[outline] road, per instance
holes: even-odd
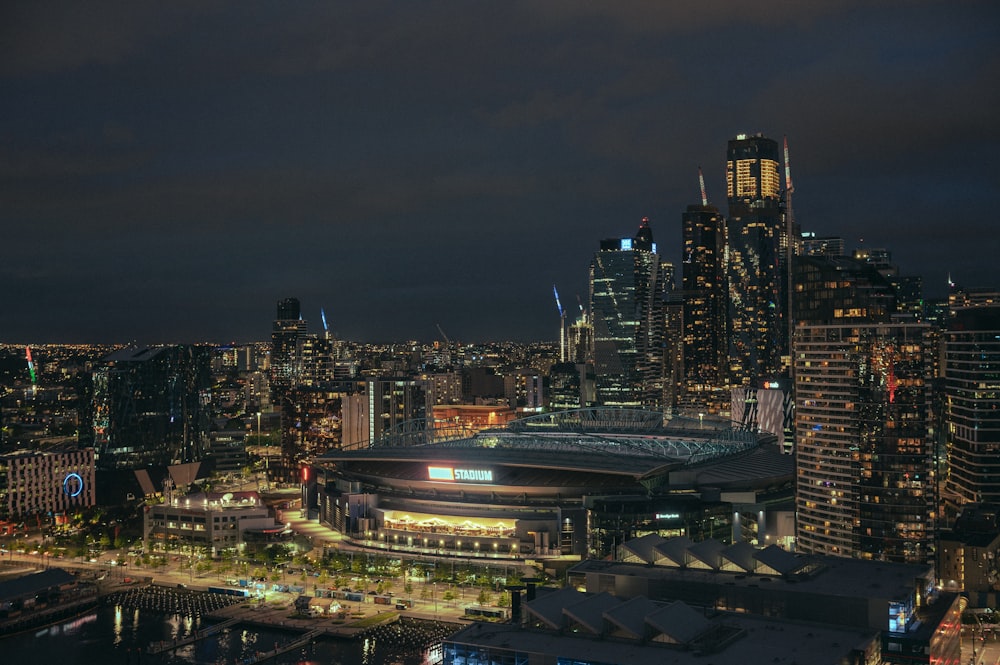
[[[973,637],[966,635],[962,637],[962,663],[970,665],[996,665],[1000,664],[1000,637],[996,632],[992,632],[981,638],[975,638],[976,642],[975,647],[975,657],[973,657]]]

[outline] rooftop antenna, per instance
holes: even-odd
[[[699,165],[698,170],[699,181],[701,196],[702,206],[707,207],[708,205],[708,200],[707,196],[705,183],[703,175],[702,169]],[[787,142],[786,144],[786,151],[787,149]]]

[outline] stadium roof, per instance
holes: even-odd
[[[684,465],[692,465],[753,450],[759,445],[758,434],[734,428],[727,422],[679,417],[665,420],[660,412],[612,408],[588,408],[542,414],[513,421],[504,428],[471,434],[467,431],[434,421],[411,421],[362,447],[332,452],[320,457],[320,461],[356,459],[396,461],[446,457],[451,449],[465,461],[477,450],[485,451],[491,461],[514,465],[545,466],[552,452],[565,453],[557,467],[606,471],[610,465],[629,475],[645,475]],[[607,464],[613,455],[614,465]]]

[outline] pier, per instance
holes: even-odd
[[[200,630],[187,637],[170,641],[162,641],[148,645],[147,652],[151,654],[157,654],[173,650],[212,636],[229,627],[240,623],[240,618],[232,618],[212,626],[204,630]]]
[[[238,665],[248,665],[263,662],[280,655],[305,646],[309,645],[315,638],[324,633],[323,629],[315,629],[285,644],[277,646],[273,649],[268,651],[258,653],[245,659],[238,661]]]

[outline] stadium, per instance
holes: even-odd
[[[342,533],[346,539],[365,547],[427,555],[495,558],[604,557],[626,540],[655,532],[662,536],[685,535],[696,540],[712,537],[724,542],[764,540],[770,512],[790,505],[794,470],[791,457],[782,454],[773,437],[732,427],[729,423],[702,418],[675,417],[665,420],[662,413],[612,408],[587,408],[532,416],[509,423],[504,429],[470,433],[440,422],[414,422],[360,448],[327,452],[303,470],[303,503],[320,522]]]

